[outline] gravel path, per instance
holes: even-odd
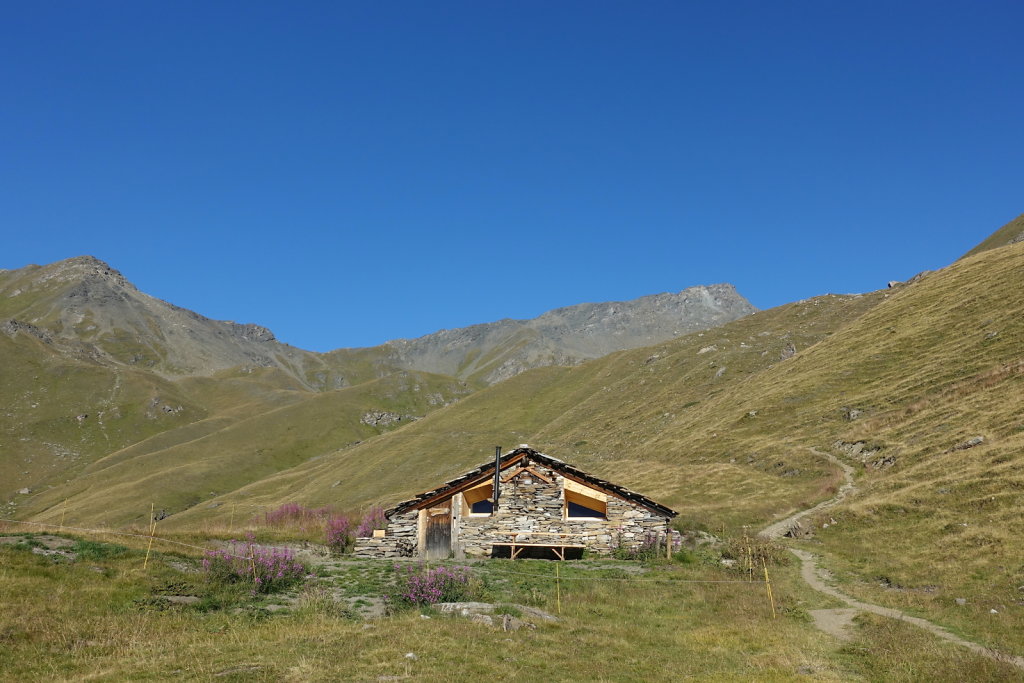
[[[822,575],[823,569],[818,566],[816,557],[808,552],[796,549],[790,549],[801,561],[801,576],[812,588],[835,598],[858,610],[869,612],[883,616],[901,620],[926,630],[943,639],[970,649],[978,653],[996,660],[1011,663],[1024,670],[1024,657],[1002,654],[960,637],[942,627],[924,619],[912,616],[902,611],[859,601],[843,593],[825,581]]]
[[[853,609],[819,610],[814,616],[815,624],[824,631],[843,638],[856,610],[863,611],[904,621],[924,629],[945,640],[967,648],[993,660],[1010,663],[1024,670],[1024,657],[1004,654],[959,637],[943,627],[922,618],[912,616],[900,610],[863,602],[845,594],[827,582],[827,572],[819,566],[817,557],[807,551],[790,548],[791,552],[801,560],[801,576],[806,583],[816,590],[841,601]],[[843,469],[845,481],[836,496],[813,507],[790,516],[767,527],[759,533],[762,538],[779,539],[798,521],[804,517],[836,505],[856,490],[853,480],[853,468],[832,455],[810,448],[815,454],[825,457]]]
[[[857,489],[853,481],[854,468],[830,454],[810,448],[811,452],[827,459],[842,469],[845,480],[837,492],[836,496],[820,503],[813,507],[790,516],[767,527],[758,534],[762,537],[772,539],[777,539],[783,537],[795,523],[807,516],[815,514],[839,503]]]

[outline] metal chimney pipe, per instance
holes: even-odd
[[[501,447],[496,445],[495,450],[495,468],[492,495],[492,515],[498,511],[500,490],[500,469]]]

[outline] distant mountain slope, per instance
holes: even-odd
[[[749,462],[703,464],[708,449],[692,449],[687,445],[650,447],[651,439],[716,419],[705,406],[735,390],[728,412],[734,414],[737,401],[754,400],[743,390],[758,374],[788,364],[780,359],[832,336],[891,295],[884,291],[861,296],[826,296],[764,311],[707,331],[690,334],[653,347],[623,351],[572,367],[551,367],[532,370],[485,389],[414,424],[251,485],[225,498],[239,505],[268,505],[290,498],[355,507],[398,500],[446,480],[486,458],[493,445],[530,444],[611,480],[622,482],[678,509],[707,511],[715,509],[704,493],[718,486],[725,493],[716,499],[723,509],[733,508],[733,518],[758,519],[790,504],[792,497],[812,496],[830,477],[828,470],[802,454],[786,458],[786,467],[774,468],[778,460],[766,453]],[[181,522],[206,516],[208,511],[193,510],[183,514]],[[342,486],[330,486],[344,473]]]
[[[730,286],[713,286],[615,304],[586,304],[548,313],[534,321],[502,321],[364,349],[340,349],[323,355],[280,344],[266,327],[213,320],[142,293],[108,264],[88,256],[0,273],[0,496],[17,506],[31,496],[89,474],[89,486],[102,490],[105,482],[127,485],[144,470],[159,478],[163,463],[186,463],[205,472],[229,462],[236,463],[230,476],[212,473],[201,479],[203,487],[219,494],[314,457],[389,430],[465,397],[475,389],[538,365],[575,364],[596,354],[720,321],[752,309]],[[193,477],[179,476],[163,487],[177,510],[194,503]],[[304,443],[283,456],[288,441],[298,438]],[[94,474],[100,461],[107,468],[103,475]],[[98,513],[112,509],[99,499]],[[261,433],[262,447],[252,440]]]
[[[20,325],[65,352],[89,348],[93,360],[148,370],[165,377],[208,375],[231,368],[246,369],[276,367],[292,378],[293,386],[308,386],[309,366],[319,364],[315,354],[277,342],[270,330],[258,325],[216,321],[150,296],[140,291],[120,273],[98,259],[86,256],[73,258],[45,266],[32,266],[0,273],[0,320],[8,320],[8,327]],[[325,379],[323,388],[338,388],[345,385],[345,379],[335,374]]]
[[[412,340],[398,340],[370,348],[343,348],[324,354],[306,351],[278,342],[271,331],[263,326],[213,320],[143,293],[107,264],[85,255],[48,265],[0,272],[0,331],[31,333],[65,354],[148,370],[165,377],[208,376],[221,371],[248,372],[257,368],[278,368],[287,386],[317,390],[332,390],[382,377],[398,370],[424,371],[473,380],[477,385],[497,382],[534,367],[575,364],[613,351],[642,346],[727,322],[757,310],[730,285],[694,287],[675,294],[659,294],[625,302],[577,305],[554,310],[532,320],[505,320],[452,330],[444,330]]]
[[[965,254],[963,258],[976,255],[984,251],[1021,242],[1024,242],[1024,213],[1005,225],[995,232],[982,242]]]
[[[77,519],[136,521],[151,502],[173,514],[201,504],[217,496],[339,449],[343,450],[391,429],[399,428],[455,401],[470,390],[453,378],[400,371],[385,378],[330,392],[306,393],[277,407],[223,409],[215,416],[157,434],[75,468],[69,482],[44,488],[20,500],[31,509],[50,506],[54,500],[68,499]]]
[[[663,293],[624,302],[588,303],[556,309],[530,320],[505,320],[453,330],[444,330],[412,340],[395,340],[386,344],[392,352],[390,360],[397,365],[461,377],[480,379],[489,384],[508,378],[528,369],[548,365],[572,365],[616,351],[650,345],[695,331],[717,326],[753,313],[757,310],[729,284],[693,287],[677,293]]]

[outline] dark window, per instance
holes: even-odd
[[[486,514],[491,514],[493,511],[493,504],[491,500],[484,499],[473,502],[470,509],[471,513]]]
[[[587,507],[571,501],[567,502],[567,516],[570,518],[605,518],[606,516],[605,512]]]

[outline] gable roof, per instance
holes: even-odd
[[[500,457],[500,469],[503,470],[526,458],[543,464],[567,478],[590,485],[600,490],[644,507],[658,514],[671,518],[678,516],[677,512],[640,494],[589,474],[560,460],[527,447],[519,447]],[[446,482],[438,488],[419,494],[414,498],[402,502],[385,512],[387,518],[411,509],[420,509],[445,499],[491,478],[494,474],[495,465],[493,460],[477,467],[461,476]]]

